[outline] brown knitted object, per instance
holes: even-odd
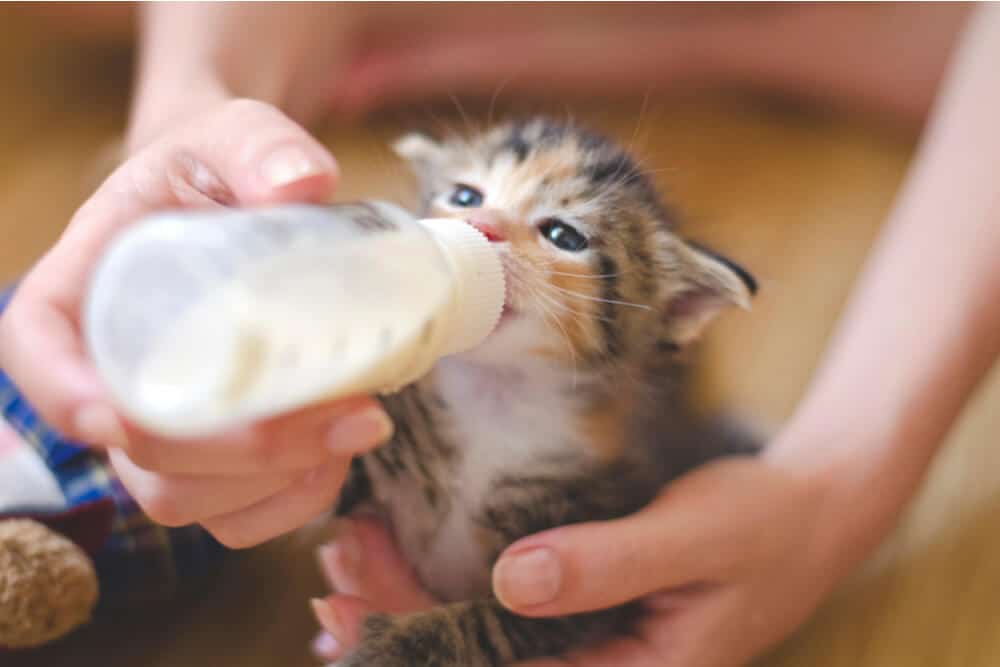
[[[0,520],[0,646],[11,648],[25,648],[40,645],[60,637],[89,619],[98,598],[97,576],[87,555],[72,542],[35,521],[18,519]]]

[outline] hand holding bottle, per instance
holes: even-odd
[[[0,364],[46,421],[67,436],[87,444],[106,448],[124,484],[151,517],[170,526],[200,522],[226,545],[237,547],[254,544],[295,528],[329,508],[336,497],[351,454],[371,448],[389,436],[392,424],[373,400],[364,397],[313,408],[206,438],[157,438],[137,427],[116,410],[89,359],[82,338],[81,311],[86,287],[95,262],[111,238],[135,220],[161,209],[203,208],[328,199],[337,180],[337,166],[331,155],[303,129],[270,105],[244,100],[220,102],[193,120],[155,139],[121,165],[77,212],[61,239],[26,275],[0,321]]]

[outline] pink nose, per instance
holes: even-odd
[[[505,226],[501,218],[495,213],[487,209],[472,212],[467,219],[467,222],[478,230],[491,242],[501,242],[507,240],[503,230]]]

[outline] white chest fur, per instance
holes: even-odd
[[[471,598],[489,590],[489,569],[475,520],[485,505],[494,482],[499,476],[525,474],[542,457],[578,450],[579,434],[573,432],[572,397],[566,390],[565,378],[538,372],[527,373],[522,370],[496,370],[457,361],[439,363],[435,376],[436,389],[452,411],[445,436],[460,450],[447,491],[450,500],[444,513],[431,510],[416,484],[386,479],[373,470],[380,503],[390,512],[399,544],[423,581],[438,596],[451,600]]]

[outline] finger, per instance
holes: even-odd
[[[339,168],[333,156],[304,129],[273,106],[253,100],[244,99],[229,102],[214,113],[206,122],[191,126],[181,133],[191,147],[193,154],[205,155],[204,164],[217,173],[221,181],[229,187],[241,204],[273,203],[279,201],[305,201],[324,202],[329,198],[339,174]]]
[[[331,634],[325,631],[321,631],[314,639],[312,643],[312,651],[315,657],[328,663],[338,659],[343,653],[339,643]]]
[[[749,527],[739,524],[739,511],[731,507],[731,498],[738,497],[711,487],[717,476],[706,467],[707,475],[698,471],[678,480],[645,509],[624,519],[565,526],[520,540],[508,548],[494,567],[492,586],[501,602],[516,612],[531,616],[578,613],[617,605],[662,589],[679,587],[707,581],[726,573],[735,556],[730,548],[737,529],[744,532]]]
[[[163,208],[247,205],[293,201],[326,201],[330,196],[338,173],[336,163],[327,150],[300,127],[272,106],[248,100],[238,100],[224,105],[196,123],[160,139],[121,165],[77,212],[64,235],[38,267],[60,272],[62,290],[55,290],[62,306],[77,306],[96,258],[116,231],[149,213]]]
[[[87,359],[82,347],[75,321],[65,311],[51,303],[48,295],[29,284],[21,284],[0,319],[0,366],[45,422],[64,435],[87,444],[121,446],[127,444],[124,425],[106,401],[102,386]]]
[[[134,463],[147,470],[168,474],[222,476],[258,475],[282,471],[299,471],[310,470],[335,458],[345,459],[373,448],[388,439],[393,425],[378,402],[368,397],[357,397],[302,410],[263,422],[235,429],[225,434],[211,437],[171,440],[152,439],[137,432],[130,436],[125,449]]]
[[[673,576],[697,576],[701,569],[681,564],[679,570],[672,570],[677,548],[672,544],[663,549],[661,543],[668,540],[650,531],[642,532],[641,527],[646,521],[629,519],[613,522],[583,524],[542,534],[516,544],[506,551],[493,569],[493,586],[498,597],[505,606],[521,614],[532,616],[575,613],[614,606],[661,588]]]
[[[283,491],[248,508],[202,522],[203,526],[223,544],[231,548],[243,548],[252,546],[299,528],[329,510],[338,494],[346,474],[348,462],[335,460],[309,473]]]
[[[79,336],[79,312],[91,268],[109,239],[121,228],[153,210],[182,206],[211,206],[299,200],[322,201],[329,197],[337,175],[337,165],[327,151],[301,128],[272,107],[257,102],[239,101],[227,104],[200,122],[153,144],[118,168],[77,212],[63,236],[26,277],[0,325],[0,358],[6,371],[46,421],[68,436],[92,444],[123,444],[122,420],[104,394],[88,361]]]
[[[288,486],[295,478],[294,473],[247,477],[167,476],[149,472],[135,465],[122,450],[111,449],[108,454],[112,464],[123,484],[148,517],[159,523],[168,526],[181,526],[228,514],[273,496]]]
[[[358,644],[364,619],[371,614],[385,610],[380,609],[363,599],[344,595],[333,595],[322,599],[315,599],[311,600],[312,609],[321,627],[335,639],[341,651],[350,650]]]
[[[371,518],[342,519],[338,524],[336,540],[319,548],[318,554],[322,570],[333,590],[341,594],[362,598],[382,610],[394,614],[410,613],[427,609],[435,605],[437,601],[423,589],[410,565],[401,554],[388,532],[379,521]]]

